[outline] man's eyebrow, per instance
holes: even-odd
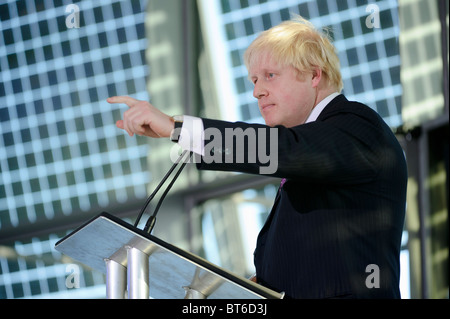
[[[259,77],[255,74],[251,74],[249,73],[247,77],[247,78],[252,79],[250,78],[255,78]],[[272,72],[267,69],[262,69],[260,73],[265,74],[269,72]]]

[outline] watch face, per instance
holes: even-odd
[[[177,121],[175,121],[174,129],[171,133],[170,139],[174,142],[178,142],[180,134],[181,134],[181,129],[183,122]]]

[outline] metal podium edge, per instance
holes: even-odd
[[[201,267],[213,272],[227,280],[239,285],[244,288],[267,299],[282,299],[284,294],[275,291],[253,282],[249,280],[234,274],[202,258],[182,249],[177,247],[139,229],[117,217],[106,212],[102,212],[77,228],[67,235],[56,242],[55,249],[59,251],[58,247],[63,243],[75,235],[97,219],[103,218],[108,220],[135,233],[140,236],[145,238],[177,255],[194,263]]]

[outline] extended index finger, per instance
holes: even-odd
[[[139,101],[129,96],[115,96],[113,97],[109,97],[107,100],[107,102],[113,104],[118,103],[122,103],[127,105],[130,107],[131,107],[138,103]]]

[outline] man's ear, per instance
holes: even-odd
[[[323,75],[322,70],[319,68],[317,67],[313,69],[312,74],[312,87],[314,88],[318,87]]]

